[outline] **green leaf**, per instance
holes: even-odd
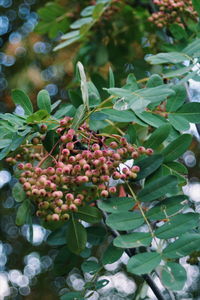
[[[103,227],[97,226],[87,227],[88,242],[92,245],[96,246],[101,244],[106,237],[107,233]]]
[[[192,141],[192,136],[188,134],[183,134],[168,145],[162,152],[162,153],[164,156],[164,162],[169,162],[177,159],[182,155],[185,153],[185,152],[189,147]]]
[[[143,218],[139,213],[133,212],[121,212],[119,213],[114,213],[108,216],[106,220],[106,224],[112,228],[118,230],[131,230],[135,229],[139,227],[144,223],[144,219]]]
[[[165,286],[171,290],[175,291],[179,291],[182,290],[187,279],[187,274],[185,268],[181,265],[177,263],[173,262],[168,262],[163,268],[161,272],[161,278],[162,282]]]
[[[147,83],[147,87],[149,88],[156,87],[162,85],[163,85],[163,81],[162,77],[156,74],[154,74],[148,79]]]
[[[145,186],[138,194],[138,197],[140,201],[145,202],[155,200],[161,197],[166,195],[169,192],[175,187],[177,186],[177,180],[176,176],[168,175],[169,176],[165,176],[153,181],[146,185]]]
[[[8,146],[12,143],[12,140],[10,139],[1,139],[0,149],[2,149]]]
[[[94,82],[88,81],[87,84],[88,88],[89,100],[89,106],[91,107],[95,107],[99,105],[101,101],[101,98],[99,93],[96,87],[93,83]]]
[[[82,262],[83,260],[81,257],[74,254],[68,250],[67,246],[63,246],[58,252],[58,253],[55,258],[54,262],[54,266],[53,270],[55,275],[57,276],[61,276],[66,275],[74,268],[76,267],[78,268]]]
[[[108,198],[104,200],[99,200],[98,203],[98,207],[102,210],[111,213],[119,213],[121,212],[130,210],[134,205],[134,201],[133,198],[127,197],[114,197],[112,198]]]
[[[91,223],[97,223],[101,221],[102,217],[102,215],[100,211],[95,207],[93,207],[86,205],[87,206],[79,207],[77,214],[76,212],[77,217],[86,222]]]
[[[67,226],[68,228],[68,223],[66,224],[60,228],[52,232],[51,232],[46,241],[48,245],[53,246],[61,246],[66,244],[67,242],[66,238],[66,234],[68,229]]]
[[[154,55],[148,56],[146,59],[147,62],[151,64],[158,64],[173,63],[175,64],[183,62],[189,59],[189,57],[184,53],[175,52],[171,52],[169,53],[161,53]]]
[[[197,12],[200,17],[200,4],[198,0],[192,0],[192,4],[194,8]]]
[[[79,30],[76,30],[69,32],[61,36],[61,39],[64,40],[70,39],[75,37],[79,36],[80,31]]]
[[[127,271],[131,273],[139,275],[144,274],[150,273],[153,270],[160,264],[161,260],[161,256],[159,253],[153,252],[146,252],[148,253],[143,253],[137,254],[129,259],[127,266]]]
[[[41,122],[49,118],[50,115],[49,114],[46,110],[40,110],[36,112],[29,116],[26,120],[27,123],[34,123]]]
[[[121,235],[115,238],[113,242],[113,243],[116,247],[125,248],[134,248],[144,246],[149,246],[152,240],[152,236],[148,233],[140,232],[136,232],[128,234],[124,235]]]
[[[110,88],[105,90],[107,90],[109,94],[120,97],[123,97],[116,101],[114,105],[114,109],[119,110],[124,110],[131,109],[134,111],[140,112],[150,103],[159,103],[166,99],[169,96],[175,92],[166,85],[162,85],[160,86],[149,88],[145,88],[133,91],[132,92],[126,89],[122,88]]]
[[[18,89],[14,89],[16,90],[12,90],[11,94],[13,101],[16,105],[20,105],[24,110],[25,114],[30,115],[33,113],[33,107],[31,102],[28,96],[22,91]]]
[[[183,235],[177,240],[171,244],[166,247],[163,252],[164,256],[168,258],[180,258],[188,255],[195,251],[199,251],[200,249],[200,235],[199,233],[195,233],[189,232]]]
[[[167,112],[173,112],[177,110],[182,106],[185,101],[187,97],[187,95],[185,87],[182,85],[177,85],[171,88],[176,92],[176,94],[169,97],[167,100],[166,108]]]
[[[93,18],[89,17],[85,17],[87,18],[82,18],[77,20],[70,25],[70,28],[73,29],[78,29],[82,27],[83,25],[87,24],[91,24],[93,22]]]
[[[19,182],[17,182],[12,189],[12,195],[16,202],[23,202],[25,200],[26,196],[26,194],[22,186]]]
[[[74,43],[78,41],[81,37],[82,36],[78,35],[73,38],[67,40],[61,43],[53,49],[53,51],[57,51]]]
[[[95,7],[95,5],[91,5],[86,7],[81,11],[81,15],[82,17],[91,16]]]
[[[120,259],[120,258],[122,255],[124,251],[125,250],[117,248],[111,243],[104,253],[102,259],[102,261],[103,265],[110,264],[114,263],[115,262]]]
[[[76,111],[75,107],[73,105],[69,104],[64,104],[66,105],[61,105],[59,109],[59,110],[56,111],[54,115],[55,118],[59,119],[63,117],[64,116],[74,116]]]
[[[155,128],[159,127],[166,124],[167,122],[165,118],[161,116],[151,113],[151,112],[144,111],[141,113],[136,112],[136,114],[138,117],[139,118],[143,121]]]
[[[140,171],[137,176],[136,180],[140,180],[144,178],[145,178],[151,174],[160,167],[163,161],[163,156],[159,154],[154,154],[156,155],[150,155],[152,156],[143,159],[138,162],[137,161],[137,166],[141,167],[140,168]]]
[[[47,90],[42,90],[38,93],[37,98],[37,104],[39,108],[39,109],[44,110],[46,110],[49,114],[51,111],[51,100],[49,94]]]
[[[149,210],[147,211],[146,215],[148,219],[153,220],[160,220],[165,219],[178,212],[182,210],[186,205],[187,201],[186,202],[187,196],[183,195],[178,195],[168,198],[167,198],[159,203],[155,206]]]
[[[176,113],[173,114],[180,116],[184,118],[188,121],[192,123],[199,123],[200,121],[200,103],[196,102],[192,102],[194,103],[188,103],[184,104]]]
[[[87,239],[87,233],[85,228],[84,227],[78,220],[74,219],[74,216],[72,215],[70,220],[69,223],[69,229],[67,239],[68,243],[68,247],[71,252],[77,254],[77,255],[81,253],[84,249],[86,245]]]
[[[169,114],[168,119],[170,123],[176,130],[180,131],[184,131],[189,130],[190,126],[189,122],[184,118],[182,116],[171,114]]]
[[[123,88],[131,91],[138,90],[139,88],[136,77],[135,76],[133,73],[130,73],[127,78],[126,83],[123,87]]]
[[[147,141],[145,141],[144,146],[148,148],[150,148],[157,149],[168,136],[170,132],[171,126],[168,124],[164,124],[157,128],[151,135]]]
[[[30,215],[30,203],[29,201],[25,201],[18,207],[16,217],[16,224],[17,226],[21,226],[25,224]]]
[[[88,260],[89,261],[84,261],[81,266],[81,268],[84,273],[88,273],[93,274],[97,272],[98,272],[101,267],[96,261]]]
[[[55,145],[59,140],[60,139],[59,135],[54,131],[56,130],[51,130],[49,131],[48,131],[43,141],[42,142],[45,149],[49,152],[52,150]],[[57,146],[56,149],[51,153],[55,153],[57,149]]]
[[[76,300],[74,299],[80,300],[78,299],[82,300],[83,299],[82,294],[82,292],[67,292],[67,293],[61,296],[60,300]]]
[[[113,71],[111,67],[109,67],[109,88],[111,88],[115,87],[115,80]]]
[[[172,71],[168,71],[163,73],[163,78],[169,78],[178,77],[183,75],[187,73],[192,70],[192,68],[195,66],[191,64],[190,65],[189,67],[184,67],[173,69]]]
[[[183,52],[188,54],[190,56],[195,56],[197,53],[197,55],[199,54],[200,40],[200,39],[196,39],[185,48],[182,50]]]
[[[135,126],[136,125],[130,124],[127,129],[126,134],[127,141],[131,144],[135,143],[137,139],[137,134]]]
[[[92,14],[93,18],[93,19],[98,20],[104,11],[104,5],[103,3],[99,3],[97,4],[96,4]]]
[[[179,182],[179,184],[183,185],[187,184],[187,180],[186,179],[182,174],[187,174],[187,168],[183,165],[178,162],[169,162],[165,164],[161,167],[165,170],[162,171],[167,175],[167,174],[172,175],[176,175]]]
[[[87,110],[89,110],[89,97],[87,81],[86,76],[84,69],[84,68],[81,62],[78,62],[77,65],[79,72],[81,80],[81,86],[82,100],[84,105]]]
[[[167,239],[179,236],[192,229],[198,225],[198,221],[199,217],[198,214],[192,213],[188,213],[184,214],[179,214],[169,219],[170,220],[156,230],[155,233],[156,236],[161,239]]]
[[[175,39],[179,40],[183,39],[187,39],[188,36],[187,35],[186,30],[182,28],[182,27],[175,23],[176,24],[171,24],[170,26],[170,30],[172,34],[175,38]]]
[[[80,105],[76,112],[76,113],[73,119],[72,125],[71,127],[76,130],[80,125],[85,115],[85,107],[83,103],[82,105]]]

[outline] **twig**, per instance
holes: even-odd
[[[152,290],[155,295],[156,296],[158,300],[166,300],[162,293],[153,280],[150,275],[146,274],[141,275],[141,276],[146,282]],[[129,257],[131,257],[135,255],[136,253],[135,249],[125,249],[125,251]],[[110,232],[111,232],[114,237],[120,236],[119,232],[117,230],[113,230],[113,229],[109,227]],[[105,219],[107,216],[108,215],[104,212],[102,212]]]

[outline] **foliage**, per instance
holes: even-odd
[[[188,79],[198,79],[199,74],[200,44],[199,34],[194,34],[187,45],[187,36],[176,25],[170,30],[175,39],[174,44],[167,47],[165,52],[146,56],[146,62],[159,69],[145,78],[137,78],[137,74],[130,73],[125,80],[118,80],[118,75],[109,68],[107,79],[102,82],[88,77],[81,62],[77,63],[75,81],[81,86],[70,89],[69,96],[70,103],[53,102],[47,91],[43,89],[38,94],[36,111],[28,95],[20,89],[12,90],[13,104],[22,107],[24,114],[10,113],[0,114],[1,160],[5,160],[12,165],[17,182],[14,186],[12,194],[18,204],[16,215],[16,226],[27,224],[31,227],[34,219],[51,232],[47,240],[48,245],[55,248],[59,251],[54,261],[54,273],[58,276],[69,273],[74,267],[80,267],[80,272],[92,275],[91,280],[85,284],[83,291],[79,292],[73,291],[61,296],[61,300],[70,299],[84,299],[89,291],[92,293],[108,284],[108,280],[98,280],[99,275],[103,273],[106,265],[118,261],[125,252],[129,257],[126,267],[127,272],[138,276],[157,273],[165,287],[173,291],[181,290],[187,279],[186,271],[181,265],[179,259],[200,250],[199,233],[199,213],[195,212],[188,198],[183,192],[182,188],[187,182],[187,169],[182,163],[182,156],[189,148],[192,142],[192,136],[186,132],[190,127],[190,123],[198,123],[200,116],[200,102],[188,102],[187,87]],[[54,50],[58,50],[77,41],[86,41],[95,31],[106,12],[113,5],[112,1],[99,1],[81,10],[81,18],[69,25],[68,17],[59,4],[53,2],[38,10],[41,20],[36,29],[38,33],[54,38],[59,31],[73,30],[61,36],[62,41]],[[101,52],[106,59],[97,63],[98,67],[108,62],[105,44]],[[199,12],[198,2],[193,1],[194,8]],[[115,1],[120,6],[121,2]],[[95,255],[97,260],[92,260]]]

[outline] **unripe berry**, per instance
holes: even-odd
[[[74,156],[70,156],[68,160],[70,164],[71,163],[74,163],[76,160]]]
[[[83,165],[83,170],[88,171],[86,170],[90,170],[90,165],[86,163],[86,164]]]
[[[40,131],[41,133],[45,133],[47,130],[48,129],[46,124],[42,124],[40,127]]]
[[[115,194],[117,190],[116,187],[112,186],[114,187],[110,187],[109,189],[109,193],[114,194]]]
[[[138,166],[133,166],[131,169],[132,172],[134,172],[138,173],[140,171],[140,167]]]
[[[102,192],[101,190],[101,196],[104,197],[108,197],[109,194],[107,190],[103,190]]]
[[[59,221],[60,218],[58,214],[52,214],[52,221]]]
[[[25,182],[23,185],[24,190],[30,190],[31,188],[31,184],[29,182]]]
[[[65,221],[69,220],[70,216],[70,215],[65,213],[65,215],[64,213],[61,217],[61,220]]]
[[[103,182],[109,182],[110,178],[108,175],[103,175],[100,177]]]
[[[100,150],[100,148],[99,144],[96,144],[96,143],[92,145],[92,149],[93,151]]]
[[[98,185],[98,189],[101,190],[105,190],[106,188],[107,187],[103,184],[99,184],[101,185]]]
[[[37,167],[36,166],[35,170],[34,170],[37,175],[41,175],[43,171],[41,168]]]
[[[70,154],[70,153],[69,149],[64,149],[63,148],[62,153],[64,156],[69,156]]]
[[[55,168],[51,167],[48,167],[46,171],[47,174],[50,175],[54,175],[55,173]]]
[[[68,201],[73,201],[74,199],[74,195],[70,193],[68,193],[67,195],[66,193],[65,199]]]
[[[139,157],[139,153],[137,151],[133,151],[135,152],[132,152],[131,156],[134,160],[135,159]]]
[[[121,174],[119,172],[115,171],[112,176],[114,180],[115,179],[116,180],[121,178]]]
[[[120,160],[121,158],[120,154],[118,153],[114,153],[112,156],[113,159],[116,160]]]
[[[44,189],[40,189],[39,191],[39,195],[43,197],[46,196],[46,190]]]
[[[32,189],[32,195],[37,196],[39,195],[39,190],[37,189]]]
[[[68,211],[69,208],[67,204],[63,204],[61,207],[61,210],[64,211]]]
[[[111,142],[109,146],[110,148],[115,149],[119,146],[118,145],[116,142]]]
[[[77,197],[78,199],[79,197],[82,201],[84,198],[85,197],[81,194],[78,194]]]
[[[55,213],[60,214],[61,212],[62,211],[60,207],[56,207],[54,210]]]
[[[74,204],[70,204],[69,207],[70,210],[76,212],[78,211],[78,209],[76,205]]]
[[[61,199],[56,199],[55,202],[57,206],[61,207],[63,204],[63,200]]]
[[[48,221],[46,222],[52,221],[52,215],[48,214],[50,215],[47,215],[45,220]]]
[[[64,197],[63,196],[63,192],[61,191],[54,191],[52,194],[53,197],[57,199]]]
[[[146,154],[148,155],[152,155],[154,153],[153,149],[149,148],[146,149]]]
[[[68,132],[68,134],[75,135],[75,130],[73,129],[69,129]]]
[[[74,143],[72,142],[70,142],[66,144],[66,148],[70,150],[73,150],[74,148]]]
[[[76,205],[80,206],[82,203],[81,199],[77,198],[76,198],[73,203]]]
[[[24,164],[23,163],[19,163],[17,167],[18,167],[19,170],[23,170],[24,168]]]

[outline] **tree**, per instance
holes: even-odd
[[[16,215],[16,225],[29,224],[31,240],[31,227],[35,220],[51,231],[46,242],[59,250],[54,262],[54,270],[57,275],[67,274],[75,266],[80,268],[81,272],[92,275],[91,280],[85,283],[81,291],[71,291],[61,296],[61,300],[70,299],[84,299],[108,284],[109,280],[99,280],[100,275],[104,273],[104,266],[116,262],[125,252],[129,257],[125,270],[137,278],[140,286],[144,279],[159,299],[164,299],[152,277],[156,272],[166,288],[165,292],[182,290],[187,278],[187,272],[180,263],[180,258],[190,255],[198,256],[200,250],[198,226],[199,212],[194,210],[187,196],[183,194],[182,188],[187,182],[187,169],[181,162],[181,157],[190,146],[192,141],[192,136],[184,132],[190,128],[189,123],[198,123],[200,115],[200,104],[196,102],[188,103],[188,80],[198,76],[198,66],[200,41],[198,37],[196,18],[188,29],[188,35],[193,29],[193,35],[188,43],[186,33],[179,24],[169,27],[175,39],[172,45],[164,45],[169,52],[160,53],[146,57],[146,63],[160,67],[148,77],[138,79],[136,74],[130,73],[124,82],[118,85],[122,78],[117,72],[117,65],[113,62],[116,72],[109,68],[107,84],[102,85],[87,76],[81,61],[76,64],[75,88],[70,91],[69,95],[71,103],[64,104],[59,101],[52,103],[47,90],[41,90],[37,95],[37,107],[35,111],[27,94],[19,89],[12,90],[12,98],[15,105],[21,105],[25,114],[7,113],[0,115],[0,122],[2,142],[0,158],[14,166],[14,176],[18,179],[13,188],[13,195],[18,204]],[[71,28],[75,30],[63,36],[66,41],[56,46],[55,51],[87,37],[89,32],[93,35],[92,26],[97,26],[110,4],[108,0],[99,2],[84,9],[81,13],[83,18],[74,22]],[[38,12],[43,19],[36,29],[47,28],[55,13],[60,17],[61,10],[57,4],[49,4]],[[55,31],[60,29],[56,21],[49,34],[51,38],[54,25]],[[119,12],[124,12],[124,6],[119,0]],[[194,1],[194,8],[199,12],[199,5]],[[170,32],[161,32],[171,38]],[[91,74],[97,72],[91,65]],[[98,261],[89,258],[96,256]],[[187,212],[188,206],[193,211]]]

